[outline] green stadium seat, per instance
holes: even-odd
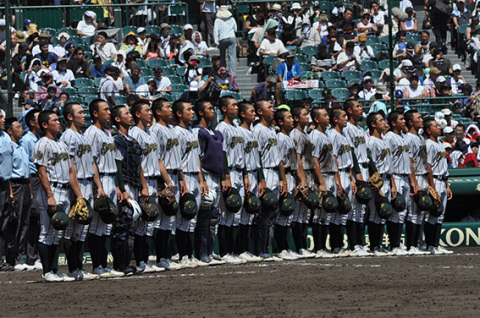
[[[377,62],[373,61],[364,61],[361,63],[360,70],[363,71],[374,70],[378,69],[378,66]]]
[[[295,60],[299,63],[309,63],[310,61],[307,56],[300,54],[294,54],[295,58]]]
[[[349,81],[356,80],[358,83],[359,77],[360,79],[361,72],[359,71],[353,70],[350,70],[342,72],[342,76],[345,80]]]
[[[79,95],[83,97],[87,97],[94,96],[98,95],[98,88],[91,86],[87,86],[83,87],[79,87],[78,90]]]
[[[299,63],[300,67],[301,67],[302,73],[307,72],[311,70],[311,66],[310,63]]]
[[[82,108],[85,103],[85,98],[78,96],[74,96],[69,98],[68,102],[73,102],[81,104],[82,106]]]
[[[94,96],[90,96],[85,98],[85,103],[87,106],[94,100],[98,98],[99,97]]]
[[[111,59],[106,61],[102,64],[106,65],[110,65],[115,62],[113,59]]]
[[[77,78],[75,81],[75,86],[78,87],[93,87],[94,85],[94,81],[92,79],[88,78]]]
[[[344,101],[349,98],[350,94],[349,90],[346,88],[335,88],[333,89],[332,90],[332,96],[336,98],[338,100],[343,102]]]
[[[169,77],[169,78],[172,84],[183,84],[183,79],[180,77],[176,76],[173,76]]]
[[[125,96],[117,95],[115,97],[115,103],[118,105],[126,105],[127,103],[126,97]]]
[[[137,27],[133,26],[126,26],[122,28],[122,32],[124,36],[131,32],[132,32],[136,33],[137,31]]]
[[[383,60],[378,63],[380,71],[381,70],[383,70],[387,68],[390,68],[390,61],[388,60]],[[393,64],[394,70],[397,66],[398,67],[399,62],[395,60],[393,60]]]
[[[242,101],[243,99],[242,95],[240,93],[231,91],[225,91],[225,90],[220,93],[220,97],[227,96],[232,96],[238,102]]]
[[[65,92],[69,94],[77,94],[77,89],[73,87],[62,87],[61,90],[63,92]]]
[[[96,78],[94,81],[94,85],[95,87],[99,87],[100,83],[103,78],[103,77],[101,78]]]
[[[285,92],[285,96],[287,103],[293,101],[300,101],[303,99],[308,97],[307,92],[303,90],[291,89],[293,90],[286,90]]]
[[[143,69],[142,70],[142,75],[145,76],[153,76],[153,70],[149,68],[145,68]]]
[[[179,25],[171,25],[171,27],[170,34],[174,34],[180,36],[184,34],[183,29],[183,27]]]
[[[343,88],[347,87],[347,83],[344,80],[340,79],[333,79],[325,81],[325,85],[326,87],[331,89],[338,88]]]
[[[181,77],[185,76],[187,69],[187,67],[185,66],[181,66],[176,69],[176,74],[177,75]],[[173,74],[171,75],[175,75],[175,74]]]
[[[168,66],[168,61],[165,59],[152,59],[148,61],[147,60],[147,65],[149,68],[153,68],[159,66],[163,68],[169,67]]]
[[[171,76],[175,76],[176,74],[176,70],[171,68],[163,68],[163,75],[167,77]]]
[[[182,92],[182,93],[190,88],[189,87],[189,86],[185,84],[173,84],[171,85],[172,89],[172,92]]]
[[[325,81],[331,80],[334,79],[341,79],[342,75],[340,72],[334,71],[325,71],[321,73],[321,78]]]
[[[212,67],[212,63],[211,60],[207,59],[203,59],[205,60],[201,60],[199,66],[199,68]]]
[[[142,68],[148,67],[147,63],[148,62],[142,59],[136,59],[136,61],[135,61],[138,66]]]
[[[160,33],[160,27],[155,25],[149,25],[145,26],[145,27],[147,34],[155,33],[155,34],[159,35]]]
[[[415,44],[419,42],[420,42],[421,39],[420,34],[416,33],[417,34],[407,34],[406,36],[406,40],[407,44],[409,42],[413,42]]]
[[[367,39],[366,45],[367,43],[367,45],[380,44],[381,40],[379,37],[375,36],[373,36],[369,35]]]
[[[319,100],[324,99],[324,95],[323,94],[324,90],[322,89],[310,89],[312,90],[308,90],[308,96],[314,100]]]

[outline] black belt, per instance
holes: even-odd
[[[29,179],[27,178],[17,178],[15,179],[11,179],[12,184],[13,183],[20,184],[27,184],[29,183]]]
[[[391,176],[393,175],[389,174],[382,174],[382,176],[381,174],[382,178],[391,179]]]
[[[335,175],[336,173],[337,172],[333,172],[329,171],[330,172],[322,172],[322,174],[331,175]]]
[[[91,181],[89,182],[93,181],[93,177],[90,177],[86,178],[76,178],[80,181],[81,180]]]
[[[368,169],[368,163],[359,163],[360,166],[366,169],[367,167]]]
[[[403,177],[407,177],[410,175],[408,174],[400,174],[394,173],[394,175]]]
[[[271,167],[269,168],[265,168],[263,169],[268,169],[278,171],[279,169],[279,167]]]
[[[344,169],[339,169],[339,172],[350,172],[350,168],[342,168]]]
[[[292,168],[288,167],[289,168],[285,168],[285,173],[287,174],[288,173],[295,172],[298,170],[292,170]]]
[[[145,179],[152,180],[154,180],[158,179],[158,176],[145,176]]]
[[[178,174],[180,170],[176,169],[167,169],[167,173],[171,175],[176,175]]]
[[[448,181],[448,176],[441,176],[435,175],[432,177],[440,181]]]
[[[51,185],[56,188],[70,189],[68,188],[70,188],[70,184],[68,183],[64,184],[56,182],[53,182]]]
[[[115,173],[99,173],[100,176],[114,176],[117,174]]]
[[[32,173],[30,176],[30,178],[38,177],[38,172],[36,173]]]

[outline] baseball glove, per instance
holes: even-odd
[[[147,199],[146,201],[144,196],[140,196],[138,202],[140,206],[142,213],[142,218],[147,221],[150,222],[155,221],[159,214],[159,208],[153,196],[150,196],[148,202]]]
[[[100,196],[99,198],[95,198],[94,201],[94,210],[98,212],[100,214],[104,214],[109,212],[110,211],[110,207],[107,196]]]
[[[90,206],[89,208],[88,203],[84,198],[77,198],[71,209],[68,214],[69,218],[76,220],[79,223],[85,225],[90,223],[92,218]]]
[[[438,209],[440,207],[441,203],[441,199],[438,193],[433,187],[429,186],[429,193],[432,198],[433,201],[433,205],[435,209]]]
[[[163,204],[167,205],[171,205],[175,203],[173,202],[176,202],[175,193],[168,187],[167,187],[164,189],[159,191],[158,194],[159,202],[162,202],[162,206]]]
[[[375,191],[375,192],[379,192],[382,187],[384,182],[383,181],[381,176],[378,172],[374,172],[370,177],[367,182],[371,189]]]

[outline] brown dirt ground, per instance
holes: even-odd
[[[346,316],[365,317],[406,317],[432,316],[441,317],[476,316],[480,309],[480,257],[479,248],[454,248],[455,255],[439,256],[372,258],[318,259],[289,262],[267,263],[201,268],[107,280],[69,283],[40,283],[41,272],[13,272],[0,274],[0,316],[17,317],[77,316],[170,317],[175,316],[216,317],[242,316],[257,317],[319,317],[323,316],[334,317]]]

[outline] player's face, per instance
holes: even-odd
[[[103,102],[99,104],[98,116],[98,120],[101,124],[105,124],[109,122],[111,114],[109,106],[106,102]]]
[[[284,128],[288,131],[292,130],[294,126],[294,122],[292,114],[290,112],[286,112],[283,120],[284,122]]]
[[[405,120],[403,115],[401,115],[397,118],[396,125],[397,129],[403,131],[405,127]]]
[[[86,122],[84,110],[82,106],[80,105],[74,105],[73,108],[73,122],[75,126],[80,127],[84,126]]]
[[[435,138],[439,137],[441,134],[441,128],[438,122],[436,121],[434,121],[430,127],[429,129],[430,131],[430,135]]]
[[[253,106],[249,106],[245,112],[243,113],[244,115],[244,119],[247,124],[250,124],[254,122],[255,118],[255,110]]]
[[[421,114],[419,113],[414,113],[413,118],[413,127],[416,129],[423,128],[423,118]]]
[[[152,121],[153,115],[152,117],[152,112],[149,106],[144,104],[138,114],[139,120],[145,123],[151,123]]]
[[[383,133],[386,129],[387,128],[387,124],[384,118],[380,115],[376,115],[375,125],[375,129],[381,133]]]
[[[465,132],[463,128],[464,127],[460,127],[458,125],[455,129],[455,132],[457,139],[460,139],[464,137],[465,136]]]
[[[133,117],[130,111],[127,107],[123,107],[120,113],[120,124],[123,126],[131,126],[133,122]]]
[[[11,133],[15,140],[19,140],[22,138],[23,132],[22,125],[17,121],[16,121],[12,123],[11,129]]]
[[[194,111],[192,105],[189,103],[187,103],[184,107],[182,114],[182,118],[186,124],[187,122],[188,124],[192,122],[194,118]]]
[[[215,118],[215,111],[213,105],[210,103],[206,103],[203,113],[203,116],[206,121],[209,122],[213,121]]]
[[[166,122],[170,121],[173,117],[173,111],[170,103],[168,102],[167,102],[162,106],[161,110],[161,114],[160,115],[163,121],[164,120]]]
[[[303,127],[307,125],[308,125],[309,122],[308,113],[306,109],[303,109],[300,114],[299,117],[299,124]]]
[[[360,103],[357,102],[353,105],[352,110],[352,117],[355,117],[353,118],[358,119],[362,117],[363,115],[363,109]]]
[[[321,109],[319,113],[318,120],[318,124],[324,127],[328,126],[330,122],[330,119],[328,113],[325,109]]]
[[[61,132],[61,125],[58,117],[56,114],[52,114],[49,119],[48,121],[47,130],[54,136]]]
[[[274,116],[274,110],[273,105],[269,102],[264,102],[264,103],[261,109],[262,113],[262,117],[267,121],[269,122],[269,121],[273,120]]]
[[[238,105],[237,101],[233,99],[229,99],[229,102],[231,103],[228,104],[226,114],[229,118],[233,118],[237,116],[238,114]]]
[[[5,119],[3,113],[0,112],[0,130],[4,130],[5,128]]]
[[[341,126],[340,127],[344,128],[346,127],[348,122],[348,118],[346,112],[342,112],[337,119],[337,125]]]

